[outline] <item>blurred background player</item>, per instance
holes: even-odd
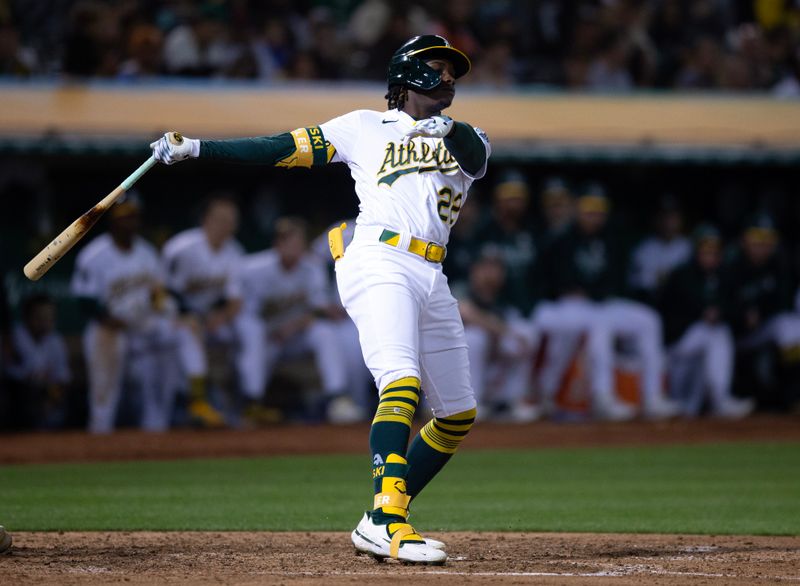
[[[56,308],[52,299],[46,294],[36,294],[27,298],[22,305],[22,319],[14,325],[11,335],[11,355],[13,359],[6,369],[6,373],[13,382],[12,407],[14,413],[11,417],[22,427],[58,427],[63,423],[65,412],[65,391],[71,380],[67,347],[62,336],[56,329]]]
[[[692,246],[690,239],[683,234],[683,215],[676,200],[669,196],[661,200],[655,220],[655,233],[643,240],[634,250],[631,260],[629,283],[632,293],[640,300],[651,305],[657,303],[656,294],[671,271],[691,258]]]
[[[135,197],[129,197],[109,210],[109,230],[86,245],[78,254],[71,287],[74,295],[79,298],[89,320],[84,333],[84,353],[89,384],[89,430],[94,433],[107,433],[114,430],[124,386],[137,388],[141,407],[135,419],[143,429],[156,431],[165,430],[170,424],[175,391],[181,382],[167,375],[173,371],[175,351],[181,357],[198,353],[198,345],[188,329],[178,324],[164,287],[162,264],[155,248],[138,235],[140,219],[140,207]],[[188,371],[185,366],[200,362],[196,358],[182,363],[183,373],[191,378],[202,373]]]
[[[735,419],[747,416],[754,409],[754,401],[734,398],[731,393],[735,351],[733,337],[728,320],[722,270],[722,241],[718,229],[705,223],[695,229],[694,236],[694,256],[669,275],[659,296],[669,350],[670,382],[674,397],[680,397],[685,415],[692,416],[698,415],[707,397],[713,416]]]
[[[571,227],[575,217],[575,204],[573,195],[566,181],[560,177],[551,177],[546,180],[541,193],[541,210],[543,223],[540,225],[538,237],[541,244],[542,255],[546,254],[545,249]]]
[[[234,200],[229,195],[219,194],[208,199],[200,227],[189,229],[174,236],[164,246],[163,255],[168,291],[177,298],[179,308],[187,325],[191,328],[202,350],[197,356],[202,360],[191,370],[201,374],[190,379],[189,413],[192,418],[213,426],[225,423],[222,416],[212,407],[207,399],[208,348],[221,351],[225,359],[236,340],[232,323],[241,308],[241,288],[239,280],[239,264],[244,255],[244,249],[234,238],[239,222],[239,210]]]
[[[766,406],[785,408],[797,400],[800,365],[796,350],[800,345],[800,315],[791,311],[794,288],[790,269],[779,246],[779,236],[772,218],[766,213],[757,213],[749,218],[741,234],[740,245],[726,267],[726,290],[730,301],[737,346],[743,366],[742,386],[759,389],[760,399]]]
[[[536,299],[536,287],[540,281],[533,276],[539,253],[528,214],[530,202],[530,194],[526,177],[516,170],[508,170],[494,188],[492,196],[492,212],[485,223],[478,229],[475,237],[481,250],[501,255],[507,271],[506,284],[503,293],[504,300],[525,313],[529,312]]]
[[[327,315],[336,332],[336,336],[344,358],[351,398],[364,410],[364,416],[376,408],[374,380],[364,360],[361,350],[357,328],[346,312],[341,300],[338,289],[335,285],[335,262],[330,252],[328,234],[331,229],[345,225],[342,235],[344,246],[349,245],[354,235],[356,222],[355,218],[348,218],[329,227],[311,243],[310,251],[327,269],[328,283],[331,293],[332,306]],[[349,410],[346,401],[341,401],[342,408]]]
[[[237,360],[242,392],[251,403],[244,414],[256,420],[262,411],[261,402],[276,365],[281,358],[313,354],[326,402],[325,412],[330,423],[345,424],[363,420],[364,413],[348,394],[346,361],[331,320],[337,313],[328,283],[324,264],[309,252],[306,221],[295,217],[283,217],[276,222],[274,248],[245,257],[241,267],[243,309],[236,322],[241,347]]]
[[[614,391],[614,340],[621,339],[631,344],[638,360],[643,416],[654,419],[669,418],[678,414],[680,407],[663,396],[663,346],[661,321],[657,313],[645,305],[624,298],[624,277],[627,265],[625,252],[619,240],[607,227],[609,203],[602,187],[597,184],[588,184],[577,198],[577,214],[575,224],[548,248],[546,285],[550,287],[556,303],[543,305],[534,316],[535,325],[548,334],[548,361],[543,372],[545,392],[553,393],[553,382],[568,364],[575,350],[577,332],[584,332],[587,339],[593,408],[598,417],[615,420],[630,419],[634,414],[633,407],[616,399]]]
[[[506,270],[502,259],[498,254],[484,253],[471,265],[469,282],[470,286],[467,296],[459,300],[459,308],[464,324],[468,347],[471,381],[481,417],[488,419],[496,418],[512,422],[523,423],[536,420],[541,412],[530,401],[531,376],[534,346],[533,328],[517,309],[503,302],[501,296],[505,282]]]

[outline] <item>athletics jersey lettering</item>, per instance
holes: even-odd
[[[413,127],[415,120],[404,112],[396,110],[384,111],[358,110],[321,124],[319,128],[335,151],[331,161],[347,163],[353,177],[360,210],[357,220],[357,225],[380,226],[443,244],[447,243],[450,231],[467,196],[468,190],[473,181],[484,174],[485,166],[474,175],[465,172],[445,146],[444,139],[419,136],[403,145],[404,134]],[[487,160],[491,150],[489,142],[483,134],[476,130],[486,148]]]
[[[392,141],[386,144],[384,160],[378,172],[378,185],[384,184],[390,186],[402,175],[416,172],[421,173],[438,171],[447,174],[455,173],[459,168],[455,159],[444,146],[443,141],[439,139],[434,149],[427,142],[421,142],[418,146],[414,141],[410,141],[406,144]]]

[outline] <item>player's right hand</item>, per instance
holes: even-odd
[[[195,158],[199,156],[200,144],[200,140],[187,138],[175,132],[167,132],[158,140],[149,145],[153,151],[153,156],[156,161],[169,165],[190,158]]]

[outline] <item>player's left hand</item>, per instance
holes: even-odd
[[[453,119],[444,115],[437,115],[424,119],[415,122],[414,126],[403,136],[402,143],[406,144],[415,137],[420,136],[435,138],[443,138],[449,134],[452,130],[454,125]]]

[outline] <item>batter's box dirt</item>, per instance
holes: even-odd
[[[724,537],[665,535],[547,534],[515,533],[455,533],[431,535],[446,541],[451,558],[444,567],[424,567],[404,565],[391,561],[379,563],[366,556],[356,556],[345,533],[142,532],[41,533],[16,533],[13,553],[0,557],[0,581],[4,584],[285,584],[398,584],[397,575],[419,584],[692,584],[800,584],[800,537]]]

